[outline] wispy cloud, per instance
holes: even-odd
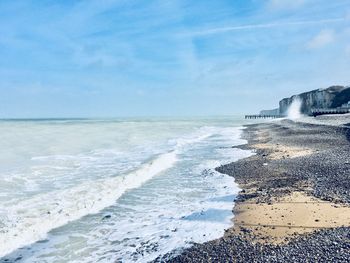
[[[307,47],[310,49],[317,49],[326,46],[331,43],[335,40],[335,34],[333,30],[325,29],[323,30],[322,30],[313,38],[307,43]]]
[[[267,5],[268,8],[274,10],[285,10],[296,9],[301,7],[305,5],[307,1],[305,0],[270,0]]]
[[[320,24],[326,24],[342,22],[346,20],[346,18],[342,17],[338,17],[340,18],[335,18],[315,20],[294,21],[288,22],[265,23],[259,24],[253,24],[233,26],[219,27],[208,29],[194,31],[184,34],[187,35],[193,36],[208,35],[222,33],[233,31],[247,30],[256,29],[264,29],[280,27],[297,26],[311,25]]]

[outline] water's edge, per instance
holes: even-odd
[[[155,260],[149,261],[150,262],[156,263],[165,261],[170,260],[175,257],[181,255],[185,250],[189,248],[190,247],[180,247],[156,258]],[[230,178],[233,178],[235,186],[238,190],[239,193],[242,189],[239,186],[235,181],[234,177],[225,173],[220,172],[220,167],[248,158],[254,155],[255,155],[255,151],[246,149],[243,151],[249,152],[250,154],[246,156],[229,163],[222,163],[218,166],[212,169],[221,174]],[[249,143],[247,139],[243,139],[243,133],[247,126],[243,126],[239,128],[242,132],[239,137],[242,141],[242,143],[238,145],[233,146],[232,148],[240,149],[240,147],[248,144]],[[231,220],[232,224],[229,228],[233,227],[233,221],[235,216],[233,212],[235,204],[235,202],[238,196],[238,193],[234,198],[232,204],[232,215]],[[222,236],[217,237],[214,239],[201,243],[195,243],[191,245],[201,244],[214,241],[224,237],[224,233]],[[227,228],[226,227],[225,232]]]

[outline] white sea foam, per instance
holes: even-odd
[[[217,127],[210,125],[199,126],[196,122],[190,129],[183,122],[169,127],[169,122],[159,124],[149,123],[122,124],[114,125],[108,124],[109,129],[101,133],[103,143],[95,145],[90,150],[90,145],[84,141],[81,150],[74,144],[74,151],[66,148],[55,154],[35,155],[30,157],[29,168],[23,169],[0,175],[13,185],[8,189],[2,182],[0,185],[10,198],[0,196],[0,245],[0,257],[10,253],[7,258],[16,259],[20,253],[26,263],[42,261],[53,262],[58,259],[73,262],[115,262],[115,260],[144,262],[178,248],[189,246],[194,242],[203,242],[223,236],[224,229],[231,225],[233,199],[239,190],[232,177],[216,173],[214,167],[249,156],[251,152],[230,148],[246,142],[240,138],[241,129],[236,127]],[[95,131],[91,136],[95,144],[100,141],[95,133],[97,123],[89,127],[84,122],[84,132]],[[115,129],[124,131],[116,144]],[[113,147],[105,149],[101,146],[106,144],[105,136]],[[134,132],[127,136],[123,133],[130,130]],[[113,219],[103,219],[106,214]],[[45,242],[33,243],[46,238]],[[24,245],[26,249],[16,250]],[[32,151],[42,153],[42,149]],[[17,189],[13,194],[9,189]]]
[[[288,113],[287,115],[289,119],[294,120],[298,119],[302,117],[301,110],[302,102],[300,98],[299,97],[295,97],[292,102],[288,109]]]
[[[176,161],[176,154],[175,151],[160,155],[157,159],[145,164],[139,169],[124,176],[118,176],[102,180],[88,182],[73,188],[60,191],[56,191],[40,195],[21,202],[9,208],[3,208],[1,214],[6,215],[2,220],[2,232],[0,236],[0,257],[5,255],[11,252],[15,249],[34,242],[44,238],[49,231],[66,224],[71,221],[76,220],[86,215],[96,213],[108,206],[113,205],[116,200],[124,193],[128,190],[139,187],[145,182],[163,171],[173,166]]]

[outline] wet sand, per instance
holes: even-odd
[[[183,262],[350,262],[350,129],[344,126],[315,125],[306,123],[297,123],[286,120],[278,122],[251,125],[245,130],[244,137],[248,140],[248,144],[240,147],[254,150],[256,154],[248,158],[217,168],[219,172],[234,176],[241,189],[233,209],[234,217],[234,226],[227,230],[224,237],[204,244],[197,244],[174,257],[171,253],[155,261]]]
[[[254,242],[273,243],[275,244],[288,242],[288,238],[300,234],[309,233],[317,230],[336,227],[349,226],[350,218],[350,207],[346,205],[338,204],[309,196],[302,192],[296,191],[290,194],[267,203],[256,203],[254,199],[236,204],[234,210],[236,215],[234,219],[234,227],[227,232],[229,234],[249,231],[255,234],[251,239]]]

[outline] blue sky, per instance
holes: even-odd
[[[227,115],[252,112],[275,107],[280,98],[308,90],[327,87],[334,84],[350,85],[350,0],[203,0],[199,1],[163,0],[134,1],[130,0],[88,0],[84,1],[62,0],[41,1],[0,0],[0,118],[63,117],[105,117],[158,115]]]

